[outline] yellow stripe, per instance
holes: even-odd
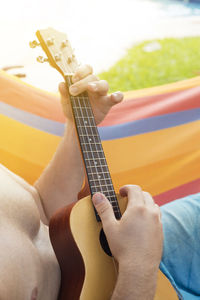
[[[185,80],[159,86],[149,88],[141,89],[142,90],[129,91],[124,93],[125,97],[125,101],[126,100],[134,98],[138,98],[148,96],[163,94],[171,92],[174,92],[184,90],[191,88],[196,87],[200,85],[200,76],[198,76],[193,78]]]
[[[108,163],[112,172],[115,173],[127,171],[131,168],[139,168],[156,162],[175,157],[182,154],[194,151],[200,149],[200,121],[194,122],[175,127],[153,132],[116,140],[106,141],[103,142],[104,151],[105,151]]]
[[[31,161],[30,160],[26,160],[13,154],[12,154],[1,149],[0,150],[1,163],[13,172],[23,178],[31,184],[33,184],[40,175],[45,166],[41,163],[40,165],[35,163],[31,163]]]
[[[153,195],[156,195],[172,189],[184,184],[190,182],[199,178],[200,152],[200,150],[194,152],[190,152],[186,154],[170,158],[162,161],[158,161],[153,164],[148,165],[138,168],[134,168],[134,166],[128,170],[123,172],[113,173],[112,176],[114,187],[117,191],[122,185],[129,184],[136,184],[142,186],[143,189],[149,192]]]
[[[112,141],[104,141],[103,145],[115,186],[118,188],[123,184],[132,183],[142,185],[143,188],[154,194],[160,193],[185,183],[199,178],[200,152],[200,121],[199,121],[159,131]],[[60,138],[25,125],[1,115],[0,120],[2,130],[0,134],[1,143],[0,152],[1,162],[13,171],[32,183],[36,180],[42,170],[48,163],[56,149],[59,142]]]
[[[0,148],[6,152],[13,154],[18,157],[25,160],[29,161],[34,164],[39,164],[42,162],[43,166],[47,164],[55,151],[60,140],[60,137],[55,136],[33,128],[2,115],[0,115],[0,121],[1,127],[5,130],[1,130],[0,134],[1,144]]]

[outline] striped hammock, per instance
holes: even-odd
[[[200,77],[187,80],[163,86],[125,93],[125,101],[115,106],[100,125],[99,130],[105,153],[111,173],[116,191],[124,184],[137,184],[152,194],[159,205],[192,193],[200,192],[200,81]],[[64,130],[65,118],[62,112],[58,95],[48,93],[26,84],[2,71],[0,75],[0,158],[0,162],[16,173],[25,178],[28,182],[33,183],[48,163],[57,147]]]

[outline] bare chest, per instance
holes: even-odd
[[[14,224],[17,227],[23,231],[26,231],[32,237],[37,234],[40,226],[40,218],[39,213],[34,200],[30,192],[28,191],[18,183],[7,173],[0,169],[0,214],[7,218],[9,222]]]
[[[1,241],[0,256],[0,281],[4,282],[5,290],[3,300],[17,300],[30,299],[32,293],[32,299],[55,300],[58,292],[60,276],[60,272],[49,238],[48,231],[48,227],[41,223],[39,213],[33,197],[29,190],[18,182],[5,170],[0,168],[0,237]]]

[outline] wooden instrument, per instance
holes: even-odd
[[[115,261],[111,253],[101,225],[100,219],[92,204],[91,197],[87,197],[64,208],[56,213],[50,221],[50,238],[61,269],[61,285],[58,300],[107,300],[111,298],[117,277],[117,269]],[[116,196],[96,125],[88,96],[86,92],[75,97],[70,95],[71,104],[78,137],[87,175],[91,195],[97,192],[103,192],[111,203],[116,217],[118,220],[126,207],[127,199]],[[68,87],[71,85],[71,78],[77,67],[77,62],[69,42],[65,34],[56,31],[53,29],[49,28],[45,30],[39,30],[36,34],[41,46],[47,55],[46,59],[39,57],[38,61],[42,62],[47,61],[62,74]],[[173,288],[166,277],[159,270],[158,283],[158,287],[156,293],[155,300],[174,300],[178,298]],[[39,43],[35,41],[31,43],[32,47],[36,47]]]

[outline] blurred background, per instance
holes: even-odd
[[[57,85],[62,79],[58,72],[50,68],[48,63],[40,64],[36,62],[36,56],[44,55],[41,49],[29,49],[29,42],[35,39],[35,30],[53,27],[67,34],[78,59],[83,64],[88,63],[92,65],[99,76],[108,80],[112,90],[129,90],[143,88],[189,78],[200,74],[200,1],[166,0],[83,0],[59,0],[55,1],[49,0],[39,0],[29,1],[21,0],[15,1],[7,0],[2,4],[0,12],[1,55],[0,68],[6,70],[13,66],[24,66],[14,69],[7,70],[11,74],[16,74],[25,81],[37,87],[51,91],[57,91]]]

